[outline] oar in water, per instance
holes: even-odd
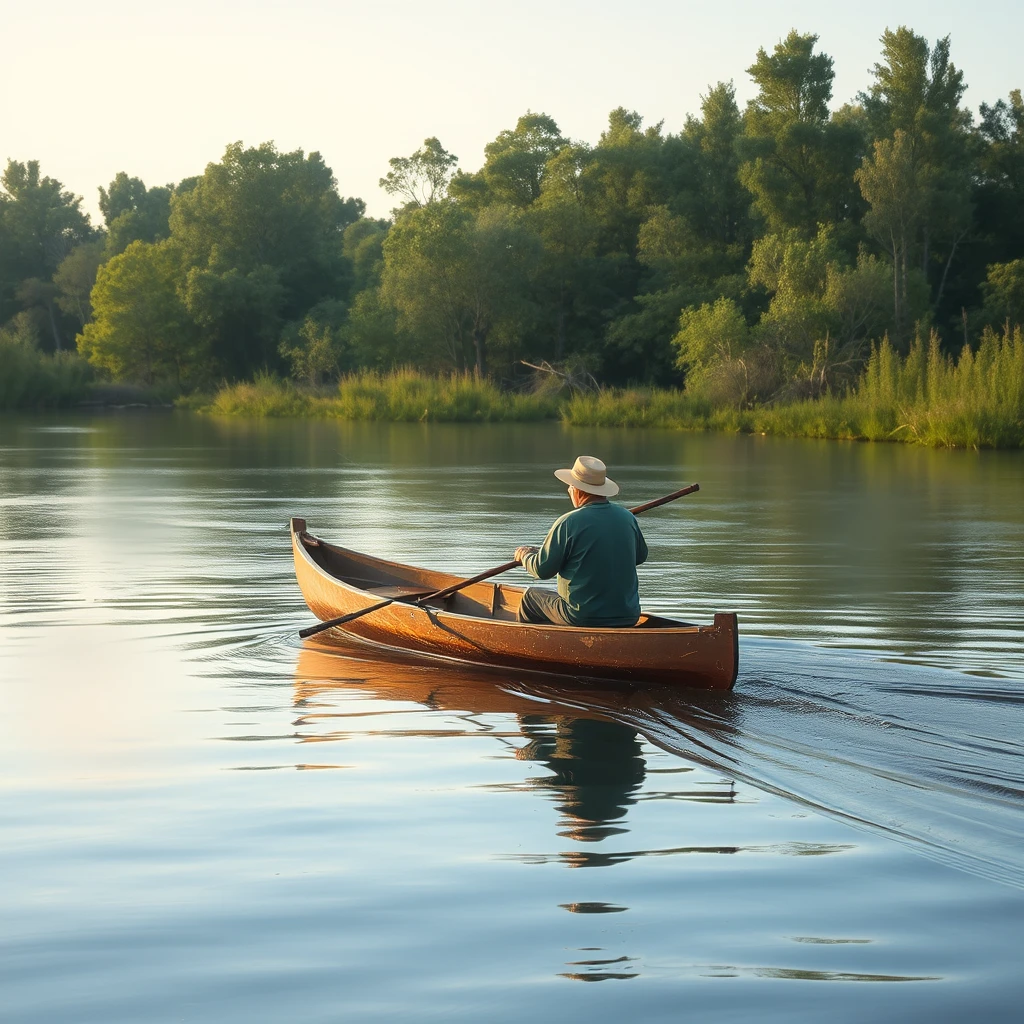
[[[440,590],[422,595],[403,595],[407,598],[412,597],[412,604],[418,605],[448,597],[467,587],[501,574],[520,565],[519,561],[514,559],[499,566]],[[330,628],[343,624],[395,603],[400,597],[392,597],[357,611],[305,628],[299,632],[299,636],[304,639]],[[699,490],[699,484],[693,484],[675,492],[628,510],[635,516]]]

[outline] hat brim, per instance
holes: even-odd
[[[619,493],[619,485],[612,480],[606,477],[604,484],[598,485],[585,482],[574,476],[571,469],[559,469],[554,471],[554,475],[562,482],[584,492],[601,496],[613,496]]]

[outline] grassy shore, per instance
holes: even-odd
[[[558,417],[558,403],[550,397],[504,392],[493,383],[466,375],[431,376],[404,369],[388,374],[365,372],[346,377],[331,390],[310,390],[265,374],[252,382],[225,386],[211,400],[188,403],[202,411],[220,415],[238,415],[262,417],[302,417],[403,422],[462,422],[529,421]]]
[[[72,406],[83,400],[92,377],[91,367],[75,353],[46,354],[31,346],[0,338],[0,410],[7,411],[22,409],[57,408]]]
[[[1002,333],[987,332],[976,352],[965,348],[956,361],[942,354],[936,336],[926,345],[918,341],[903,359],[886,343],[875,349],[856,388],[845,394],[747,409],[714,408],[682,392],[641,389],[603,392],[596,396],[574,396],[562,409],[563,420],[574,425],[670,427],[691,430],[713,430],[801,437],[879,441],[904,441],[939,447],[1024,448],[1024,331],[1019,327]]]
[[[345,377],[335,389],[314,391],[265,375],[250,383],[226,386],[212,398],[188,404],[212,414],[266,417],[315,417],[354,420],[461,422],[541,420],[554,417],[574,426],[639,427],[768,434],[791,437],[910,442],[933,446],[1024,448],[1024,331],[1020,327],[1000,333],[987,332],[977,350],[964,349],[957,360],[941,354],[937,337],[917,344],[902,358],[886,342],[875,349],[857,386],[845,394],[745,409],[715,407],[680,390],[606,389],[595,395],[556,396],[503,392],[493,383],[468,376],[431,377],[406,369],[389,374],[363,373]]]

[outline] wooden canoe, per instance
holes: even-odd
[[[400,600],[326,632],[397,651],[479,665],[610,680],[729,690],[735,683],[738,666],[738,633],[735,613],[716,614],[712,625],[695,625],[645,613],[633,628],[564,627],[518,623],[515,618],[524,588],[491,581],[474,584],[443,600],[420,607],[400,598],[444,589],[461,581],[459,576],[400,564],[330,544],[307,533],[305,519],[291,519],[291,536],[297,580],[307,605],[322,622],[357,611],[395,596]]]

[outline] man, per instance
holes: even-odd
[[[607,500],[619,492],[618,484],[607,478],[606,465],[593,456],[579,456],[572,468],[555,470],[553,474],[567,486],[574,510],[560,517],[551,528],[541,547],[519,546],[514,556],[533,577],[543,580],[558,576],[558,594],[532,587],[523,596],[518,616],[520,622],[595,627],[624,627],[636,624],[640,612],[636,567],[647,559],[648,549],[635,517],[626,509]]]

